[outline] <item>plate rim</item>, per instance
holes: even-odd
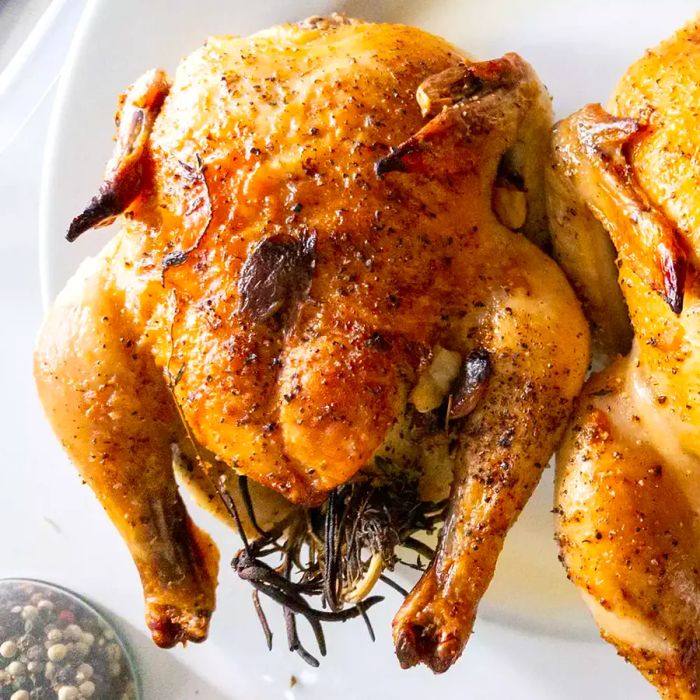
[[[39,192],[38,225],[38,259],[41,304],[44,313],[55,298],[51,292],[51,270],[48,241],[51,217],[50,190],[56,175],[55,171],[59,136],[68,113],[65,107],[65,102],[75,79],[75,67],[98,7],[105,0],[87,0],[81,16],[76,27],[67,55],[61,70],[51,111],[44,150],[41,161],[42,165]]]

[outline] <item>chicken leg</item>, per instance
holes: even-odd
[[[172,445],[182,438],[177,411],[162,374],[154,365],[146,336],[133,330],[104,260],[113,258],[115,245],[110,245],[97,260],[89,259],[57,299],[43,325],[35,358],[35,378],[48,417],[81,475],[99,499],[128,546],[141,577],[147,609],[146,618],[155,643],[166,648],[182,641],[203,641],[206,637],[210,615],[213,611],[219,553],[209,537],[192,523],[178,492],[172,468]]]
[[[462,419],[449,511],[433,561],[394,618],[393,631],[397,654],[403,668],[423,662],[436,672],[446,671],[460,655],[471,633],[478,605],[492,577],[506,534],[531,495],[555,447],[584,376],[588,358],[588,333],[579,311],[573,311],[571,290],[553,263],[523,237],[512,235],[508,243],[490,254],[509,270],[521,266],[517,281],[503,283],[496,277],[488,282],[486,322],[476,331],[477,351],[489,357],[490,375],[471,414]],[[517,141],[533,103],[543,97],[531,69],[513,54],[497,60],[465,67],[460,91],[452,81],[446,93],[459,96],[381,166],[380,173],[394,170],[443,178],[473,167],[472,149],[500,148],[506,153]],[[499,227],[506,216],[497,210],[479,218]],[[493,172],[480,172],[482,189],[499,184]],[[489,125],[489,144],[480,142]],[[499,162],[493,154],[482,162]],[[478,86],[472,94],[467,88],[476,81]],[[564,340],[565,327],[573,342]]]
[[[684,699],[697,697],[700,679],[700,553],[697,546],[700,529],[697,513],[698,502],[694,460],[661,453],[650,438],[640,414],[640,401],[644,401],[634,377],[634,357],[621,359],[589,383],[573,423],[560,451],[556,490],[559,543],[570,579],[581,588],[605,639],[609,641],[656,686],[663,698]]]

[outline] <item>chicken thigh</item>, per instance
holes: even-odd
[[[36,378],[44,405],[57,435],[125,538],[141,575],[153,637],[160,646],[203,639],[214,602],[216,554],[213,544],[189,521],[174,480],[171,455],[176,452],[184,481],[216,508],[223,478],[223,499],[255,502],[259,522],[242,524],[253,535],[296,509],[317,511],[344,486],[391,462],[406,482],[419,471],[422,497],[435,502],[452,495],[435,559],[396,617],[393,631],[401,664],[424,662],[442,672],[461,654],[505,536],[540,478],[584,379],[589,354],[587,325],[565,276],[536,245],[547,239],[543,183],[551,122],[549,98],[530,66],[516,55],[474,64],[447,42],[411,27],[366,23],[335,16],[275,27],[248,38],[215,37],[180,64],[172,84],[160,70],[147,73],[128,90],[120,105],[116,150],[99,193],[70,227],[68,240],[121,216],[121,230],[97,259],[86,262],[50,310],[36,350]],[[235,491],[237,473],[251,479],[250,495]]]
[[[700,693],[700,328],[700,291],[696,269],[699,242],[700,164],[696,156],[700,131],[700,23],[693,22],[633,65],[618,86],[607,113],[598,105],[589,105],[557,126],[550,194],[555,245],[563,249],[568,271],[589,301],[602,291],[590,275],[607,276],[613,259],[606,257],[601,231],[608,231],[616,250],[620,286],[629,309],[634,335],[631,351],[588,382],[558,457],[557,503],[559,542],[569,576],[582,590],[604,636],[651,681],[665,698],[691,698]],[[609,348],[624,349],[625,343],[609,334],[605,342]],[[608,314],[621,314],[615,289]],[[597,257],[598,269],[583,268]],[[624,317],[619,315],[617,328],[624,328]]]

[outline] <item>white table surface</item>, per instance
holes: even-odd
[[[305,671],[302,663],[279,648],[270,657],[270,668],[282,666],[301,679],[292,691],[277,672],[253,680],[241,671],[244,660],[232,658],[225,640],[236,630],[223,631],[224,621],[217,617],[209,643],[171,651],[156,650],[144,629],[140,585],[125,548],[97,503],[67,461],[43,417],[31,376],[32,344],[42,316],[37,263],[37,225],[42,154],[55,91],[51,91],[16,139],[0,156],[0,325],[4,336],[0,343],[0,373],[5,398],[0,403],[0,423],[4,445],[0,473],[0,576],[33,576],[65,585],[88,597],[115,619],[135,650],[147,700],[290,698],[305,699],[311,686],[328,685],[328,698],[366,697],[367,682],[361,683],[361,690],[346,687],[341,690],[320,671]],[[436,694],[442,697],[462,697],[478,700],[509,698],[521,700],[652,698],[656,696],[629,665],[624,664],[609,645],[531,636],[490,623],[480,622],[460,664],[460,675],[468,681],[455,696],[442,679],[435,679]],[[223,567],[219,595],[228,602],[243,590]],[[342,645],[342,628],[332,634],[331,654],[353,653]],[[247,602],[238,613],[232,603],[220,605],[220,615],[251,614]],[[250,640],[251,654],[267,654],[260,638]],[[358,677],[383,672],[377,666],[357,669]],[[390,644],[387,627],[379,630],[377,644]],[[425,684],[426,670],[412,672]],[[402,686],[401,698],[411,697]]]

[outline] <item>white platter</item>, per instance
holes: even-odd
[[[67,224],[95,191],[112,146],[113,114],[119,92],[150,66],[163,66],[172,72],[179,58],[194,49],[210,34],[246,34],[271,24],[335,10],[372,19],[412,23],[446,37],[476,57],[489,58],[513,49],[532,63],[551,91],[559,117],[590,101],[606,101],[617,79],[634,59],[695,14],[696,4],[688,0],[665,1],[545,0],[384,0],[242,2],[238,0],[91,0],[77,32],[57,97],[46,153],[41,201],[40,264],[44,302],[52,299],[85,256],[97,252],[111,233],[102,229],[69,245],[63,237]],[[268,655],[244,586],[223,566],[217,611],[210,640],[202,646],[174,653],[194,678],[206,678],[202,699],[313,698],[417,697],[436,691],[446,697],[495,698],[580,698],[655,697],[652,691],[601,644],[576,592],[566,581],[557,559],[552,530],[550,469],[509,538],[496,575],[482,607],[481,622],[460,663],[447,675],[434,679],[425,669],[401,673],[391,651],[389,623],[398,600],[389,590],[384,608],[374,614],[377,642],[371,645],[361,624],[350,623],[329,631],[329,656],[318,670],[311,670],[285,651],[278,618],[275,650]],[[122,579],[130,594],[89,592],[138,626],[142,610],[133,608],[136,575],[126,568]],[[195,514],[220,544],[224,563],[237,547],[236,539],[205,514]],[[143,666],[151,688],[157,688],[164,670]],[[190,698],[195,683],[156,698]],[[300,680],[293,689],[287,685],[291,674]],[[148,651],[149,665],[160,657]]]

